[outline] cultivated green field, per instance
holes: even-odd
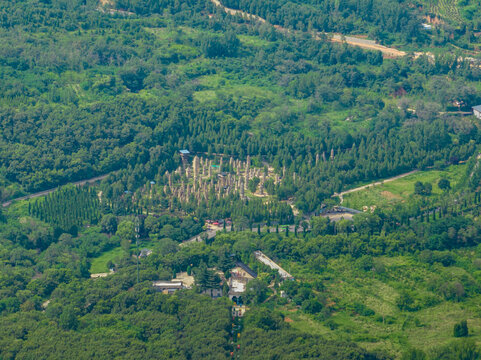
[[[477,24],[476,19],[479,15],[479,3],[475,0],[419,0],[419,4],[430,14],[436,16],[442,22],[446,22],[452,25],[457,25],[459,26],[463,24],[472,23],[475,27]]]
[[[463,19],[460,13],[460,0],[428,0],[424,2],[424,6],[429,10],[429,12],[441,18],[454,23],[462,23]],[[465,4],[469,1],[463,1],[463,4]]]

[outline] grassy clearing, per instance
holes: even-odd
[[[211,90],[206,90],[204,91],[198,91],[194,93],[194,98],[198,101],[202,103],[202,102],[206,102],[214,100],[217,98],[217,95],[215,91]]]
[[[165,40],[172,39],[174,36],[176,32],[174,29],[170,28],[144,28],[144,30],[154,35],[160,40]]]
[[[380,349],[387,352],[394,357],[398,357],[407,347],[414,347],[426,351],[449,343],[454,340],[453,333],[454,324],[467,318],[470,337],[477,342],[481,342],[481,326],[479,305],[481,295],[474,294],[460,302],[445,300],[441,292],[432,287],[433,279],[441,278],[445,280],[455,278],[479,281],[479,277],[458,266],[444,267],[439,264],[429,265],[412,256],[397,256],[393,257],[378,257],[375,261],[383,264],[383,271],[366,271],[359,269],[354,259],[348,257],[329,260],[328,264],[322,274],[327,302],[333,310],[327,318],[307,314],[297,308],[293,302],[279,308],[290,325],[305,332],[320,335],[327,339],[341,339],[354,341],[368,350]],[[403,291],[408,291],[413,297],[415,302],[420,308],[416,311],[401,311],[397,305],[397,301]],[[361,304],[374,311],[374,314],[358,314],[354,309],[353,304]],[[470,255],[461,251],[458,254],[460,263],[473,261]],[[302,267],[292,267],[292,273],[298,278],[307,276],[306,272],[297,273]],[[313,282],[317,274],[311,274]],[[427,302],[428,298],[436,301]],[[461,280],[466,284],[470,281]]]
[[[432,184],[432,197],[441,194],[442,190],[438,188],[437,183],[442,177],[447,179],[451,182],[451,187],[455,187],[462,177],[467,168],[463,165],[453,165],[444,170],[435,170],[421,171],[403,178],[380,185],[345,195],[343,205],[353,208],[360,209],[364,206],[370,206],[375,205],[379,207],[393,205],[399,202],[403,202],[414,195],[414,184],[418,181],[425,183],[427,182]]]
[[[311,317],[299,311],[294,311],[297,309],[286,309],[282,311],[284,318],[291,319],[290,325],[297,329],[310,334],[321,335],[327,338],[334,338],[330,328],[324,325],[320,322],[315,320]]]
[[[204,33],[203,31],[184,26],[182,27],[165,27],[161,28],[145,27],[144,30],[156,36],[160,40],[182,40],[195,38],[199,36],[200,34]]]
[[[201,85],[205,87],[208,87],[212,89],[216,89],[226,85],[227,81],[225,77],[224,77],[220,74],[215,74],[211,75],[208,75],[197,78],[197,82]]]
[[[243,35],[236,35],[244,46],[260,47],[264,47],[269,46],[270,42],[268,41],[255,36]]]
[[[471,299],[469,303],[460,303],[446,302],[434,307],[428,308],[417,312],[416,316],[424,326],[410,328],[408,335],[409,343],[418,348],[431,348],[436,346],[441,343],[447,343],[453,340],[453,325],[463,319],[467,319],[470,337],[479,343],[481,336],[481,323],[479,320],[479,315],[474,310],[481,299],[479,296]]]
[[[221,94],[231,97],[236,100],[241,99],[249,100],[250,99],[262,99],[269,100],[276,97],[276,95],[271,89],[253,85],[237,83],[237,82],[226,78],[219,74],[211,75],[203,76],[197,79],[198,83],[204,87],[204,89],[194,93],[196,100],[203,102],[213,100],[217,98]]]
[[[110,261],[115,262],[116,259],[120,259],[124,254],[122,247],[117,247],[106,252],[96,258],[92,259],[90,270],[90,273],[101,273],[109,271],[107,265]]]

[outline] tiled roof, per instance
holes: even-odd
[[[236,266],[240,267],[250,275],[254,278],[258,277],[257,276],[257,273],[255,272],[247,266],[247,265],[240,261],[237,261],[236,264]]]

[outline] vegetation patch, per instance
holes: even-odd
[[[109,269],[108,264],[114,264],[119,262],[119,261],[125,254],[124,250],[120,247],[117,247],[105,252],[99,256],[95,258],[91,259],[90,273],[94,274],[99,273],[105,273],[109,272],[110,268]]]
[[[439,181],[443,179],[447,179],[452,189],[462,180],[467,167],[462,164],[460,165],[454,165],[450,166],[444,170],[432,170],[420,171],[414,174],[384,184],[378,185],[345,195],[343,205],[353,208],[362,210],[366,206],[379,206],[384,207],[393,206],[400,202],[406,202],[409,198],[415,194],[415,184],[419,182],[431,184],[432,188],[431,196],[435,197],[441,195],[445,190],[439,188]]]

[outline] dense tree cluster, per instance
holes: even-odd
[[[333,1],[321,1],[317,0],[300,3],[286,0],[259,1],[245,0],[228,0],[223,2],[229,7],[246,11],[262,17],[271,23],[288,28],[304,31],[313,31],[338,32],[346,34],[354,32],[366,32],[367,28],[377,38],[382,39],[391,35],[396,35],[406,41],[422,41],[426,38],[422,33],[420,19],[416,13],[409,10],[404,2],[392,2],[379,0],[373,1],[345,1],[341,3]],[[385,30],[389,28],[389,33]]]
[[[409,340],[404,331],[415,328],[418,333],[436,328],[424,325],[417,312],[446,303],[454,310],[479,303],[481,168],[477,153],[481,139],[476,118],[460,115],[481,101],[477,88],[481,70],[469,61],[441,50],[438,55],[384,59],[381,53],[330,43],[327,36],[316,41],[308,32],[366,33],[385,43],[422,43],[474,38],[474,26],[427,35],[420,28],[420,12],[403,1],[349,1],[225,0],[224,5],[254,13],[291,31],[279,31],[272,26],[229,16],[208,1],[118,0],[100,6],[97,0],[0,1],[0,196],[1,200],[104,174],[109,175],[93,188],[66,186],[42,198],[13,204],[0,213],[0,359],[57,357],[224,359],[237,355],[241,358],[389,359],[383,346],[399,354]],[[180,149],[212,159],[246,159],[248,154],[256,168],[273,166],[277,181],[269,178],[264,185],[268,198],[208,195],[207,200],[181,200],[164,191],[168,176],[181,166]],[[409,190],[416,193],[408,201],[334,222],[318,214],[333,205],[332,194],[360,183],[417,169],[440,169],[466,160],[465,173],[459,181],[420,182]],[[243,321],[232,321],[231,302],[224,297],[215,301],[201,292],[218,287],[239,259],[259,274],[247,287],[242,300],[250,307]],[[436,349],[407,351],[404,358],[480,358],[475,343],[461,339],[451,344],[441,336]],[[173,279],[180,271],[195,276],[195,288],[168,295],[154,291],[152,281]],[[257,261],[253,253],[259,249],[291,272],[297,281],[283,281],[278,272]],[[389,288],[389,314],[384,313],[381,296],[374,302],[363,301],[371,283]],[[210,239],[202,232],[205,219],[230,219],[234,224]],[[468,311],[449,330],[449,338],[476,334]],[[310,325],[308,334],[289,324],[291,316]],[[97,264],[99,271],[116,270],[105,278],[89,279]],[[153,252],[141,257],[133,246],[136,240]],[[258,188],[260,179],[256,177],[245,184],[250,193]],[[364,332],[357,332],[345,324],[353,317]],[[377,328],[388,334],[374,338],[366,329]],[[198,235],[204,242],[178,245],[183,241]],[[317,326],[331,338],[343,341],[331,341],[317,336]],[[364,344],[382,351],[368,351],[352,342]],[[355,294],[352,298],[343,296],[346,285]],[[173,174],[174,183],[184,175]]]
[[[96,224],[100,216],[99,201],[95,190],[88,188],[81,188],[72,186],[70,187],[64,187],[52,193],[48,194],[45,198],[38,200],[29,205],[29,215],[36,217],[45,222],[52,225],[56,234],[69,233],[76,237],[79,228],[86,224]]]
[[[61,40],[56,44],[38,40],[30,33],[33,27],[19,19],[15,21],[24,36],[20,42],[3,22],[6,45],[1,56],[4,81],[0,87],[0,93],[8,104],[0,113],[2,132],[0,144],[3,183],[12,186],[2,194],[5,198],[20,190],[30,192],[120,169],[126,170],[109,181],[120,181],[112,195],[119,199],[125,191],[134,191],[148,180],[157,179],[180,162],[174,153],[183,147],[193,151],[222,153],[243,159],[248,154],[273,163],[278,170],[285,166],[290,177],[295,171],[301,180],[296,184],[288,182],[277,190],[281,199],[297,194],[299,206],[305,211],[314,211],[329,194],[353,183],[447,161],[463,160],[474,150],[470,140],[478,140],[477,128],[468,121],[439,114],[439,109],[457,101],[468,108],[479,100],[470,82],[479,78],[479,70],[465,61],[458,61],[448,54],[437,56],[434,62],[421,56],[418,60],[404,59],[383,63],[380,53],[344,47],[292,34],[281,35],[265,25],[257,27],[229,23],[217,16],[210,20],[198,10],[210,6],[207,1],[185,9],[173,2],[118,2],[118,8],[142,14],[172,11],[176,24],[187,24],[200,29],[199,35],[192,36],[180,31],[169,44],[157,38],[148,29],[168,29],[159,18],[141,18],[136,22],[107,16],[95,10],[94,3],[73,2],[42,4],[29,10],[42,28],[54,30]],[[217,73],[221,69],[235,78],[248,72],[251,79],[265,79],[271,84],[282,85],[284,95],[309,101],[306,112],[282,107],[273,99],[219,96],[214,101],[199,103],[193,95],[203,87],[197,82],[200,77]],[[424,96],[441,104],[414,104],[418,111],[414,115],[406,111],[410,104],[403,103],[400,110],[385,107],[384,94],[393,94],[401,88],[411,95]],[[355,107],[353,115],[346,117],[356,122],[369,119],[370,125],[353,131],[334,125],[325,117],[328,112],[344,110]],[[266,47],[247,47],[233,33],[266,38]],[[201,58],[203,54],[214,58],[186,72],[175,71],[177,64]],[[53,10],[62,15],[62,21],[55,25],[41,18]],[[76,56],[66,43],[78,42],[86,57]],[[64,23],[70,17],[77,17],[81,27],[72,30]],[[80,77],[74,87],[69,85],[68,71],[78,72]],[[299,130],[299,124],[308,124],[311,134]],[[322,160],[314,167],[316,156],[328,160],[332,152],[332,162]],[[143,91],[153,93],[153,97],[135,96]],[[161,55],[151,56],[155,49],[161,49]]]
[[[76,297],[66,298],[58,294],[55,301],[51,302],[45,312],[28,311],[2,318],[1,357],[24,358],[34,352],[40,357],[49,357],[53,354],[77,358],[99,357],[104,359],[123,358],[141,359],[146,357],[166,359],[174,357],[181,359],[199,359],[207,357],[214,359],[226,359],[230,347],[227,341],[227,331],[230,325],[230,312],[226,301],[213,302],[208,298],[193,294],[182,294],[178,296],[170,296],[156,293],[147,287],[130,294],[122,291],[121,283],[107,289],[99,284],[91,284],[88,289],[80,285],[64,287],[63,292],[76,292]],[[83,303],[86,298],[90,299],[86,309]]]

